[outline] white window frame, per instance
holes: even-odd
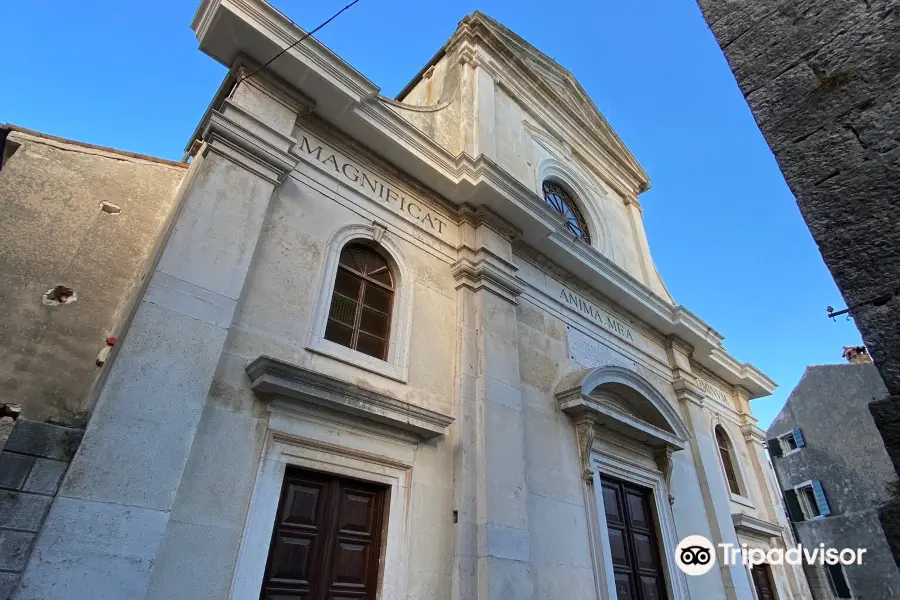
[[[730,431],[720,420],[714,419],[712,423],[712,439],[718,458],[721,476],[726,490],[731,501],[740,504],[749,508],[756,508],[749,496],[749,489],[747,485],[747,478],[743,466],[743,461],[738,458],[738,451]],[[732,465],[735,471],[739,493],[732,492],[728,483],[726,474],[725,467],[715,434],[716,427],[721,425],[724,431],[728,442],[730,446],[730,453],[733,464]]]
[[[394,441],[322,418],[314,413],[301,411],[301,419],[293,411],[272,407],[270,411],[268,432],[250,502],[229,596],[229,600],[244,600],[258,597],[261,589],[286,468],[290,465],[389,486],[386,501],[387,509],[383,526],[380,567],[376,596],[377,600],[390,600],[406,597],[410,517],[410,490],[415,444],[401,440]]]
[[[782,457],[790,455],[800,451],[801,449],[800,447],[796,447],[791,449],[787,440],[789,438],[794,440],[793,429],[776,437],[781,447],[782,451]]]
[[[813,480],[809,480],[793,487],[796,496],[802,512],[806,521],[818,520],[826,518],[824,515],[813,516],[813,512],[806,494],[801,492],[804,488],[809,488],[814,496]],[[816,509],[818,512],[818,505],[816,505]]]
[[[400,248],[390,235],[385,233],[385,228],[379,225],[352,225],[341,228],[333,234],[328,243],[326,256],[319,278],[319,289],[306,346],[308,351],[334,359],[403,383],[408,381],[412,311],[413,303],[413,284],[410,271]],[[382,360],[326,339],[325,333],[341,251],[346,245],[357,240],[372,241],[383,250],[382,254],[391,267],[394,278],[394,296],[390,324],[387,360]]]
[[[589,525],[595,557],[595,573],[598,577],[597,585],[601,591],[601,597],[616,598],[616,593],[610,543],[601,488],[601,481],[604,475],[651,489],[653,501],[651,505],[658,543],[668,597],[672,600],[691,600],[685,575],[675,564],[675,549],[679,540],[675,527],[674,517],[664,476],[661,472],[611,455],[607,455],[595,449],[591,457],[593,497],[597,511],[589,511]]]

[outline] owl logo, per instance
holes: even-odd
[[[696,535],[685,537],[676,547],[675,554],[676,563],[681,570],[688,575],[696,576],[705,574],[714,566],[716,558],[713,544],[709,540],[702,536]]]

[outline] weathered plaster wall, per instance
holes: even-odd
[[[892,397],[870,406],[896,470],[900,468],[900,296],[895,292],[900,275],[900,213],[895,199],[900,180],[897,115],[900,99],[896,58],[900,44],[900,2],[893,0],[856,1],[852,0],[769,2],[746,3],[735,0],[699,0],[699,5],[724,52],[760,128],[774,154],[827,265],[835,279]],[[900,521],[894,518],[892,527],[900,532]],[[900,545],[895,553],[900,562]]]
[[[789,488],[810,480],[820,479],[833,514],[825,519],[795,523],[800,542],[808,547],[824,543],[829,547],[868,548],[863,566],[846,566],[845,571],[854,593],[867,598],[888,598],[900,594],[900,573],[893,561],[878,515],[878,507],[891,499],[887,486],[898,479],[866,405],[874,398],[883,396],[886,391],[874,364],[837,364],[809,366],[766,435],[770,440],[796,427],[801,429],[806,446],[798,451],[782,457],[772,457],[782,487]]]
[[[420,79],[406,94],[399,98],[399,102],[388,102],[392,109],[453,154],[458,155],[465,150],[466,133],[463,128],[463,106],[464,90],[471,89],[471,80],[464,77],[464,66],[460,64],[454,55],[445,55],[434,63],[433,69]]]
[[[174,193],[187,170],[166,161],[154,161],[12,130],[5,143],[18,146],[0,170],[0,297],[5,317],[0,323],[0,387],[3,391],[0,402],[21,404],[24,416],[32,420],[73,419],[75,413],[91,408],[82,404],[82,398],[98,371],[94,361],[106,337],[115,334],[156,242],[174,208]],[[52,307],[42,303],[42,295],[58,284],[74,289],[77,301]],[[121,209],[116,215],[101,211],[101,202],[110,202]]]

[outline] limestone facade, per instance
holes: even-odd
[[[776,386],[760,371],[727,355],[720,334],[670,297],[652,263],[637,196],[649,186],[647,176],[569,73],[480,12],[469,16],[430,65],[394,101],[311,37],[259,74],[252,70],[304,33],[262,0],[203,1],[193,23],[202,50],[232,69],[196,133],[192,163],[176,201],[180,212],[114,361],[85,434],[27,564],[16,599],[108,598],[185,599],[257,598],[271,574],[269,553],[286,478],[299,469],[380,486],[385,491],[370,598],[422,600],[625,598],[606,484],[641,493],[657,599],[756,599],[747,568],[722,566],[701,577],[686,577],[675,565],[674,548],[685,535],[764,548],[793,544],[750,402]],[[327,335],[341,251],[352,242],[376,249],[391,270],[393,293],[387,351],[381,359],[348,348]],[[590,244],[573,237],[541,194],[545,179],[570,189],[591,235]],[[802,572],[773,565],[771,585],[780,599],[810,598]],[[726,432],[735,481],[729,485],[715,428]]]

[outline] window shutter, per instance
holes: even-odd
[[[771,456],[776,457],[782,457],[782,450],[780,442],[778,439],[771,439],[766,441],[767,447],[769,452]]]
[[[792,430],[793,437],[796,443],[797,448],[801,448],[805,447],[805,442],[802,435],[801,430],[797,428]]]
[[[788,516],[792,522],[800,522],[805,521],[796,493],[793,489],[783,491],[788,512]]]
[[[814,494],[819,511],[822,516],[827,516],[831,514],[830,508],[827,502],[822,485],[819,480],[813,480],[812,485]]]

